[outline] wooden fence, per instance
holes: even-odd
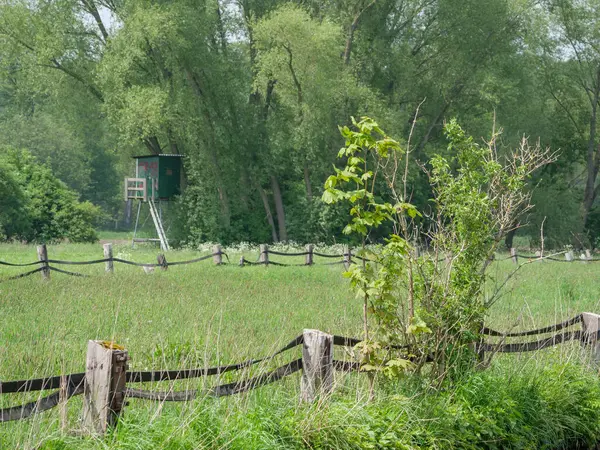
[[[156,263],[138,263],[113,256],[112,244],[103,244],[103,258],[89,261],[72,261],[49,259],[46,245],[41,245],[37,247],[38,260],[30,263],[15,263],[0,261],[0,266],[22,267],[39,265],[40,267],[17,275],[0,280],[1,282],[23,278],[40,272],[43,279],[49,280],[51,271],[73,276],[86,277],[87,275],[58,268],[53,265],[84,265],[105,264],[105,271],[112,274],[115,269],[115,263],[120,263],[128,265],[142,267],[147,274],[157,268],[165,270],[172,266],[192,264],[211,259],[217,265],[229,264],[229,258],[220,245],[214,245],[212,254],[189,260],[168,262],[165,254],[158,254]],[[250,266],[261,265],[284,266],[343,265],[347,269],[354,260],[368,261],[365,258],[355,255],[347,246],[342,254],[329,254],[314,251],[314,245],[309,244],[304,252],[297,252],[287,253],[271,250],[265,245],[261,245],[258,261],[251,261],[242,256],[239,262],[239,266]],[[271,260],[270,255],[289,257],[305,256],[305,263],[285,263]],[[315,258],[338,259],[332,262],[315,262]]]
[[[515,248],[510,248],[510,256],[503,259],[511,259],[515,264],[519,265],[519,258],[525,259],[528,261],[535,261],[544,262],[548,261],[561,262],[573,262],[577,260],[585,263],[596,262],[600,261],[600,258],[594,258],[590,250],[584,250],[584,253],[581,253],[579,257],[575,257],[574,251],[570,250],[556,253],[549,255],[544,255],[542,251],[538,251],[533,255],[529,255],[519,254]],[[558,257],[562,254],[563,258]]]
[[[65,407],[67,400],[74,396],[84,394],[84,403],[82,415],[85,429],[88,433],[101,434],[115,424],[126,403],[127,398],[135,398],[153,401],[188,401],[202,396],[217,397],[239,394],[280,380],[302,370],[300,397],[302,401],[311,402],[321,396],[327,396],[332,392],[334,371],[349,372],[360,371],[360,363],[334,359],[334,346],[354,347],[361,340],[308,329],[276,352],[263,358],[248,360],[240,363],[208,368],[147,371],[129,371],[130,356],[126,349],[108,341],[88,341],[85,372],[35,379],[0,382],[0,394],[23,393],[51,390],[58,390],[52,394],[22,405],[0,409],[0,422],[20,420],[53,408],[61,404]],[[590,349],[595,362],[600,361],[600,314],[582,313],[564,322],[535,330],[503,333],[487,328],[482,329],[482,335],[500,338],[498,343],[480,342],[479,352],[508,353],[536,351],[573,340],[577,340]],[[302,356],[273,370],[231,383],[218,385],[205,390],[167,391],[151,391],[130,387],[136,383],[170,381],[213,376],[240,370],[269,361],[277,356],[302,345]],[[555,333],[541,340],[515,343],[504,343],[507,338],[530,336]],[[394,347],[403,350],[408,355],[413,354],[408,346]],[[576,325],[581,325],[581,329],[561,332]]]
[[[213,246],[212,254],[189,260],[168,262],[165,254],[158,254],[156,263],[138,263],[113,256],[112,244],[103,244],[103,258],[89,261],[70,261],[49,259],[46,245],[41,245],[37,247],[38,260],[30,263],[12,263],[0,260],[0,265],[16,267],[39,266],[38,268],[10,277],[0,279],[1,282],[23,278],[39,272],[44,280],[50,279],[50,273],[55,272],[72,276],[84,277],[88,275],[57,268],[53,265],[82,265],[105,264],[105,272],[114,273],[116,263],[142,267],[147,274],[157,268],[165,270],[172,266],[191,264],[211,259],[217,265],[230,264],[229,258],[220,245]],[[296,266],[331,265],[343,265],[347,270],[354,261],[370,261],[355,254],[347,245],[341,254],[331,254],[314,251],[314,244],[308,244],[303,252],[282,252],[269,249],[268,245],[261,245],[258,260],[251,261],[242,256],[239,261],[239,266],[254,266],[258,265],[291,267]],[[518,254],[514,247],[510,252],[510,256],[494,260],[499,261],[510,259],[518,265],[520,258],[525,259],[529,262],[540,261],[574,262],[576,259],[571,251],[545,256],[539,253],[535,255]],[[304,263],[287,263],[272,260],[270,256],[285,257],[297,257],[304,256]],[[600,258],[593,258],[588,250],[579,259],[587,263],[600,261]],[[315,262],[315,258],[336,259],[336,261],[328,262]],[[556,255],[564,255],[564,259],[557,258]]]

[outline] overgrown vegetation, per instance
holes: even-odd
[[[347,165],[326,180],[323,200],[327,203],[349,202],[351,222],[343,229],[346,234],[357,233],[362,237],[362,262],[355,265],[346,273],[357,296],[363,300],[364,341],[360,345],[363,356],[363,370],[382,372],[389,376],[399,375],[412,366],[409,359],[414,361],[419,372],[427,362],[434,361],[430,374],[439,384],[448,376],[462,376],[474,366],[476,344],[488,310],[499,294],[500,290],[484,298],[484,286],[489,277],[488,269],[501,242],[521,216],[531,209],[530,197],[525,188],[527,181],[537,169],[553,161],[554,155],[538,146],[531,147],[524,138],[518,149],[499,157],[496,147],[496,134],[484,148],[474,143],[454,120],[445,125],[450,158],[435,155],[425,168],[433,190],[432,208],[425,218],[411,203],[407,179],[409,171],[410,139],[405,151],[371,119],[366,117],[357,123],[353,118],[354,129],[340,128],[347,145],[338,152]],[[393,231],[384,244],[366,248],[366,236],[386,222],[393,223]],[[428,243],[428,252],[420,256],[416,245],[425,236]],[[400,358],[392,356],[391,346],[405,346]],[[385,193],[376,182],[378,178],[384,180]],[[369,331],[369,314],[374,325],[374,333]]]
[[[4,149],[5,154],[0,157],[0,205],[2,210],[0,214],[0,237],[11,240],[22,240],[30,242],[51,242],[67,239],[71,242],[92,242],[97,240],[95,226],[101,214],[100,209],[89,202],[79,202],[77,194],[53,175],[50,169],[42,165],[28,152]]]

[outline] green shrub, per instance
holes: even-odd
[[[27,214],[22,213],[27,209],[27,198],[22,188],[13,174],[10,167],[6,164],[0,162],[0,239],[11,239],[29,231],[31,227],[31,223]]]
[[[8,237],[15,237],[35,242],[52,242],[67,238],[73,242],[92,242],[97,240],[94,224],[100,216],[100,209],[89,202],[78,202],[78,195],[53,175],[50,169],[38,163],[30,153],[24,150],[18,151],[9,149],[5,152],[2,164],[14,174],[14,180],[22,193],[21,200],[15,200],[13,211],[9,219],[2,223],[3,229],[10,230],[10,235],[5,232]]]

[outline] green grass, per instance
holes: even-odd
[[[237,267],[240,253],[230,252],[231,265],[215,267],[210,260],[147,274],[141,268],[115,264],[115,274],[105,274],[103,265],[57,267],[89,274],[90,278],[76,278],[53,272],[51,282],[43,282],[38,273],[28,278],[0,283],[0,381],[83,371],[87,339],[115,339],[130,351],[132,370],[169,369],[231,363],[268,354],[308,328],[360,337],[362,304],[351,293],[340,266],[288,267]],[[69,427],[65,433],[60,432],[57,408],[26,421],[0,424],[0,448],[55,448],[299,448],[303,445],[316,448],[366,448],[371,435],[362,428],[376,429],[396,422],[422,429],[428,440],[433,429],[421,422],[448,398],[434,395],[428,407],[405,400],[414,393],[409,386],[398,387],[396,392],[379,391],[377,407],[356,400],[365,394],[364,377],[357,375],[338,376],[335,398],[326,405],[306,407],[298,405],[299,376],[295,376],[251,393],[224,399],[202,399],[184,404],[164,404],[131,400],[122,426],[104,441],[76,437],[81,397],[69,401]],[[492,308],[488,325],[498,329],[527,329],[558,322],[583,311],[600,312],[598,278],[600,263],[548,263],[525,265],[508,284],[504,297]],[[503,378],[533,375],[522,383],[538,382],[534,375],[549,365],[571,360],[578,344],[554,348],[538,355],[502,356],[489,373]],[[101,245],[65,244],[47,246],[50,259],[83,260],[102,258]],[[0,260],[27,263],[36,259],[35,247],[12,244],[0,245]],[[140,262],[155,262],[158,250],[150,245],[133,250],[127,245],[115,245],[114,255]],[[36,398],[34,394],[23,395],[0,395],[0,408]],[[299,357],[298,348],[247,374],[275,366]],[[206,253],[179,250],[166,255],[169,261],[190,259]],[[212,379],[173,383],[176,389],[192,388],[217,382]],[[510,261],[495,262],[494,271],[499,278],[514,268]],[[0,266],[0,279],[28,270]],[[219,382],[234,381],[240,374],[226,374]],[[248,260],[257,260],[257,252],[243,251]],[[507,391],[506,398],[518,398],[522,393]],[[428,443],[429,448],[447,448],[445,445]],[[166,389],[168,382],[147,388]],[[403,448],[377,444],[374,448]],[[303,262],[301,256],[284,262]]]

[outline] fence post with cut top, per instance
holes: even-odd
[[[108,259],[105,263],[105,272],[109,273],[113,273],[114,271],[114,264],[113,257],[112,244],[110,243],[105,243],[107,244],[103,244],[103,251],[104,259]]]
[[[333,388],[333,336],[317,330],[305,329],[303,333],[302,365],[303,371],[301,383],[301,400],[305,402],[313,402],[318,396],[330,394]]]
[[[315,245],[311,244],[306,245],[305,265],[309,265],[307,266],[313,265],[313,254],[314,246]]]
[[[217,265],[221,265],[222,263],[222,249],[221,245],[218,244],[213,246],[213,262]]]
[[[260,254],[259,261],[263,264],[267,266],[269,265],[269,256],[268,245],[264,244],[260,245]]]
[[[90,434],[103,435],[109,427],[116,425],[119,416],[123,408],[125,399],[128,352],[120,346],[108,341],[98,341],[90,340],[88,343],[84,387],[83,424],[86,432]]]
[[[515,248],[511,248],[510,251],[511,256],[512,260],[515,264],[518,264],[518,256]]]
[[[165,271],[168,270],[168,264],[166,258],[164,254],[159,254],[157,257],[157,262],[161,269],[161,270]]]
[[[349,246],[344,246],[343,257],[344,265],[346,269],[347,270],[348,270],[352,262],[351,256],[352,258],[351,250]]]
[[[600,341],[599,337],[600,325],[600,315],[592,313],[584,312],[582,315],[582,335],[581,340],[583,345],[586,346],[591,347],[591,354],[595,362],[600,362]]]
[[[41,275],[43,280],[50,280],[50,271],[48,261],[47,246],[44,244],[37,246],[37,251],[38,259],[41,263],[42,270],[41,271]]]

